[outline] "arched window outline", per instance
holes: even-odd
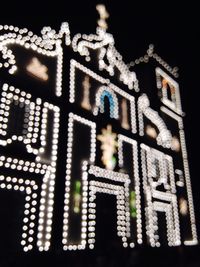
[[[101,114],[102,112],[103,114],[105,110],[104,107],[104,102],[105,96],[107,96],[109,101],[110,107],[110,117],[113,118],[118,119],[119,117],[119,109],[118,100],[116,94],[109,88],[105,86],[101,86],[98,90],[96,94],[96,104],[94,109],[93,112],[94,115],[98,115],[100,109]]]
[[[163,104],[164,104],[175,112],[179,114],[179,115],[183,115],[183,113],[181,103],[180,93],[179,88],[179,84],[168,75],[161,69],[158,66],[155,70],[156,74],[156,79],[158,91],[159,89],[161,93],[161,100]],[[168,97],[167,90],[171,91],[170,92]]]

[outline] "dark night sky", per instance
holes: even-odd
[[[199,29],[200,21],[196,5],[191,2],[184,5],[181,0],[179,6],[174,6],[174,1],[150,1],[120,0],[112,0],[99,2],[105,4],[110,14],[108,21],[109,27],[108,31],[113,34],[116,42],[116,47],[123,56],[127,63],[144,54],[150,43],[155,44],[155,51],[166,61],[173,67],[178,65],[180,74],[179,81],[183,110],[187,113],[184,121],[185,125],[186,143],[188,152],[195,203],[195,208],[197,215],[197,224],[200,224],[200,199],[199,188],[200,184],[199,167],[199,152],[200,146],[198,125],[200,113],[198,109],[199,101],[199,49],[200,45],[199,38]],[[9,3],[5,3],[5,7],[0,9],[0,24],[12,24],[15,26],[26,27],[39,35],[43,26],[50,26],[58,31],[60,24],[64,21],[69,22],[72,36],[78,32],[83,33],[94,33],[96,29],[96,21],[98,17],[95,6],[99,1],[90,0],[66,0],[65,3],[57,1],[45,3],[44,1],[33,2],[27,1],[24,3],[17,1],[14,6]]]

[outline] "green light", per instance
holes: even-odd
[[[130,213],[132,218],[136,218],[137,213],[136,210],[136,196],[135,191],[131,191],[130,194]]]
[[[81,182],[79,181],[75,181],[74,191],[73,198],[73,209],[74,213],[78,213],[80,212],[81,196]]]

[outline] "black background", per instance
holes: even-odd
[[[166,61],[173,67],[178,65],[179,69],[179,82],[183,109],[186,114],[184,121],[186,138],[195,206],[197,225],[200,235],[200,228],[199,159],[199,101],[199,44],[199,26],[200,24],[197,5],[191,1],[186,3],[171,1],[159,1],[155,2],[149,1],[121,0],[117,1],[100,1],[106,5],[110,15],[108,22],[109,27],[108,32],[112,33],[115,39],[117,49],[123,56],[125,62],[128,63],[144,54],[150,43],[155,44],[155,51]],[[99,251],[59,253],[32,253],[25,255],[15,255],[12,257],[5,255],[0,255],[0,267],[21,266],[87,266],[178,266],[200,266],[200,249],[198,245],[194,247],[186,248],[182,247],[178,248],[160,249],[142,248],[129,250],[109,251],[105,253]],[[84,1],[70,0],[63,2],[55,1],[49,2],[39,1],[30,2],[32,1],[10,3],[4,2],[4,6],[0,10],[0,24],[6,24],[20,27],[26,27],[39,35],[43,26],[50,26],[58,31],[60,26],[63,21],[68,21],[72,36],[79,32],[82,33],[94,33],[96,29],[96,21],[98,17],[95,7],[98,2],[91,0]]]

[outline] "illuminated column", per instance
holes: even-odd
[[[87,234],[86,236],[87,226],[87,204],[88,196],[87,190],[88,186],[86,168],[87,170],[87,161],[92,164],[95,160],[96,146],[96,124],[79,116],[69,112],[68,129],[67,158],[66,166],[65,189],[64,209],[63,228],[63,237],[62,241],[64,250],[70,249],[68,250],[84,249],[86,246]]]
[[[138,166],[138,155],[137,142],[123,135],[119,134],[118,137],[118,151],[119,165],[120,169],[129,174],[130,179],[130,183],[129,188],[130,193],[129,197],[130,209],[131,234],[131,238],[133,241],[130,245],[131,247],[135,245],[136,241],[139,245],[143,242],[142,237],[142,220],[141,216],[140,187],[140,182]]]
[[[48,69],[44,64],[43,66],[37,57],[33,57],[31,60],[31,61],[27,66],[26,68],[27,72],[34,76],[34,77],[43,81],[47,81],[49,77],[48,76]]]
[[[94,72],[78,62],[71,58],[70,65],[70,84],[69,99],[70,103],[76,103],[81,106],[85,97],[84,98],[85,93],[88,98],[87,89],[83,90],[85,85],[87,88],[90,84],[92,85],[89,92],[90,94],[90,99],[87,100],[86,109],[91,105],[90,112],[91,110],[96,117],[100,113],[104,113],[104,101],[106,96],[109,100],[110,116],[112,118],[122,120],[127,123],[123,123],[123,126],[129,129],[134,133],[137,133],[136,120],[135,101],[135,97],[127,93],[126,92],[110,82],[109,80],[102,77],[98,75]],[[79,98],[80,93],[79,74],[82,73],[81,78],[82,80],[82,74],[85,77],[89,77],[90,82],[88,85],[88,81],[84,79],[83,82],[84,84],[82,92],[83,100]],[[91,96],[95,94],[95,99]],[[129,125],[128,127],[127,122]]]
[[[45,101],[42,113],[41,138],[42,150],[35,159],[37,160],[48,164],[47,170],[44,176],[43,181],[41,194],[40,205],[39,219],[38,228],[38,240],[37,244],[40,250],[48,250],[50,246],[51,242],[52,219],[53,215],[54,196],[55,182],[55,178],[57,158],[57,148],[59,132],[59,108],[46,102]]]

